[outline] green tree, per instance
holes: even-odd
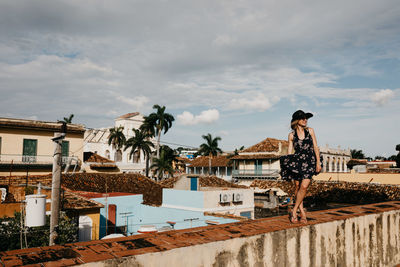
[[[361,151],[363,150],[352,149],[350,150],[351,154],[351,158],[356,159],[365,159],[365,156],[363,152]]]
[[[160,141],[162,130],[166,134],[168,130],[172,127],[172,123],[175,119],[174,118],[171,114],[165,112],[166,107],[164,106],[154,105],[153,108],[157,111],[150,114],[146,117],[144,122],[147,126],[147,128],[153,128],[155,133],[157,136],[156,151],[156,155],[158,159],[160,155]],[[152,125],[153,127],[150,126]]]
[[[70,114],[70,116],[68,117],[64,117],[63,120],[64,122],[69,124],[72,123],[72,120],[74,116],[74,114]]]
[[[126,142],[126,138],[123,132],[124,127],[123,126],[119,126],[119,127],[110,128],[110,133],[108,139],[108,144],[111,145],[117,150],[121,149],[125,144]]]
[[[244,150],[245,147],[243,146],[239,147],[241,148],[236,148],[234,151],[234,155],[238,155],[240,151]]]
[[[129,154],[129,156],[130,160],[136,151],[138,153],[138,157],[140,157],[140,152],[143,152],[145,157],[146,163],[146,175],[148,178],[149,171],[148,160],[151,154],[151,150],[154,146],[152,142],[151,141],[150,142],[148,136],[149,138],[148,132],[138,129],[133,129],[134,135],[134,136],[130,138],[126,141],[125,148],[126,151],[129,147],[131,150]]]
[[[161,149],[159,158],[155,158],[153,163],[151,166],[152,170],[153,168],[157,174],[158,180],[161,180],[164,176],[166,173],[168,176],[174,174],[174,170],[172,166],[172,161],[168,154],[169,153],[166,149]]]
[[[50,216],[46,216],[46,225],[39,227],[21,228],[21,212],[15,212],[13,217],[4,217],[0,219],[0,251],[20,249],[22,247],[35,247],[48,246],[49,240]],[[78,241],[78,226],[68,217],[64,213],[60,217],[58,232],[58,236],[56,240],[56,244],[62,244],[76,242]],[[22,240],[21,237],[21,231],[22,233]]]
[[[218,146],[218,141],[221,141],[221,137],[216,136],[218,137],[213,138],[211,134],[209,133],[206,135],[202,135],[202,137],[206,142],[200,145],[199,154],[210,157],[209,158],[209,174],[211,174],[211,161],[212,157],[217,155],[218,153],[222,153],[222,151]]]

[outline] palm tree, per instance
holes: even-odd
[[[110,128],[110,134],[108,138],[108,144],[111,145],[117,150],[121,149],[125,144],[126,142],[126,138],[123,132],[124,127],[123,126],[119,126],[119,127]]]
[[[244,148],[246,147],[242,146],[238,149],[237,147],[234,151],[234,155],[238,155],[240,151],[244,150]]]
[[[210,133],[206,135],[202,135],[202,137],[206,142],[200,145],[199,153],[205,156],[208,156],[209,158],[209,173],[211,176],[211,160],[212,156],[216,156],[218,153],[222,153],[222,151],[218,146],[218,141],[221,141],[221,137],[215,137],[214,139]]]
[[[356,159],[365,159],[365,156],[363,152],[361,151],[363,150],[352,149],[350,150],[351,154],[351,158]]]
[[[149,114],[149,116],[145,117],[145,123],[147,128],[153,128],[155,131],[156,136],[157,134],[156,152],[157,158],[159,158],[160,152],[159,150],[160,146],[160,142],[161,132],[164,131],[164,135],[171,127],[172,123],[175,119],[174,118],[171,114],[165,112],[166,107],[165,106],[161,107],[157,104],[152,107],[157,110],[155,111],[157,112]],[[150,126],[153,125],[153,127]]]
[[[70,114],[70,116],[68,117],[64,117],[63,120],[64,122],[69,124],[72,123],[72,120],[74,116],[74,114]]]
[[[162,149],[159,158],[155,158],[153,163],[151,166],[151,168],[155,168],[154,169],[157,174],[159,180],[161,180],[164,174],[166,173],[169,175],[173,175],[174,171],[173,167],[172,166],[172,161],[168,158],[167,153],[168,153],[166,150]]]
[[[128,139],[126,142],[124,150],[125,152],[128,148],[132,148],[129,154],[129,158],[130,160],[136,151],[138,154],[139,159],[140,157],[141,150],[144,154],[146,161],[146,175],[148,178],[149,168],[149,162],[148,160],[150,156],[151,152],[151,148],[155,147],[154,146],[152,142],[148,140],[148,135],[145,131],[137,129],[133,129],[134,133],[134,136]]]

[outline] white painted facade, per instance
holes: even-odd
[[[327,145],[323,147],[319,147],[320,153],[323,159],[323,167],[322,172],[349,172],[348,168],[347,167],[347,163],[351,158],[351,154],[350,149],[341,149],[339,145],[338,148],[331,148]]]
[[[90,129],[86,129],[84,140],[84,151],[96,153],[101,156],[109,159],[115,161],[121,172],[135,172],[145,174],[145,167],[146,167],[144,154],[141,152],[139,157],[136,156],[129,158],[130,149],[124,151],[124,146],[121,150],[117,150],[112,145],[108,145],[108,140],[110,133],[110,128],[124,126],[123,132],[127,140],[133,136],[133,129],[138,129],[141,125],[143,121],[143,115],[137,112],[138,113],[133,113],[124,115],[115,119],[114,126],[106,128]],[[154,144],[156,140],[152,140]]]
[[[163,207],[205,212],[213,213],[230,214],[237,216],[245,216],[254,219],[254,190],[251,188],[232,188],[210,187],[200,187],[198,179],[197,182],[196,190],[191,190],[191,178],[198,178],[198,176],[182,175],[176,182],[173,189],[163,189]]]

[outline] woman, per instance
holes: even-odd
[[[299,110],[292,114],[291,127],[293,131],[289,133],[288,140],[289,144],[288,149],[288,155],[281,157],[280,161],[281,165],[281,174],[283,179],[289,180],[293,180],[295,184],[295,195],[296,199],[295,204],[292,210],[289,214],[290,223],[298,223],[297,210],[300,210],[300,223],[306,223],[307,221],[306,214],[303,205],[303,200],[306,194],[307,189],[313,176],[321,171],[321,163],[319,151],[314,131],[312,128],[307,127],[308,118],[312,118],[313,114]],[[295,153],[292,154],[294,148]]]

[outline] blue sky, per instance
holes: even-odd
[[[373,1],[365,0],[343,1],[182,1],[12,1],[0,1],[0,116],[54,121],[74,113],[74,121],[92,128],[113,126],[113,118],[125,113],[139,111],[144,114],[151,112],[153,104],[165,105],[177,120],[173,127],[161,140],[196,147],[202,142],[201,135],[209,133],[222,137],[221,147],[226,150],[232,150],[243,145],[249,146],[268,137],[287,139],[291,114],[299,108],[316,114],[308,123],[315,129],[319,144],[335,147],[361,149],[369,156],[396,154],[395,145],[399,144],[400,78],[400,6],[397,1]]]

